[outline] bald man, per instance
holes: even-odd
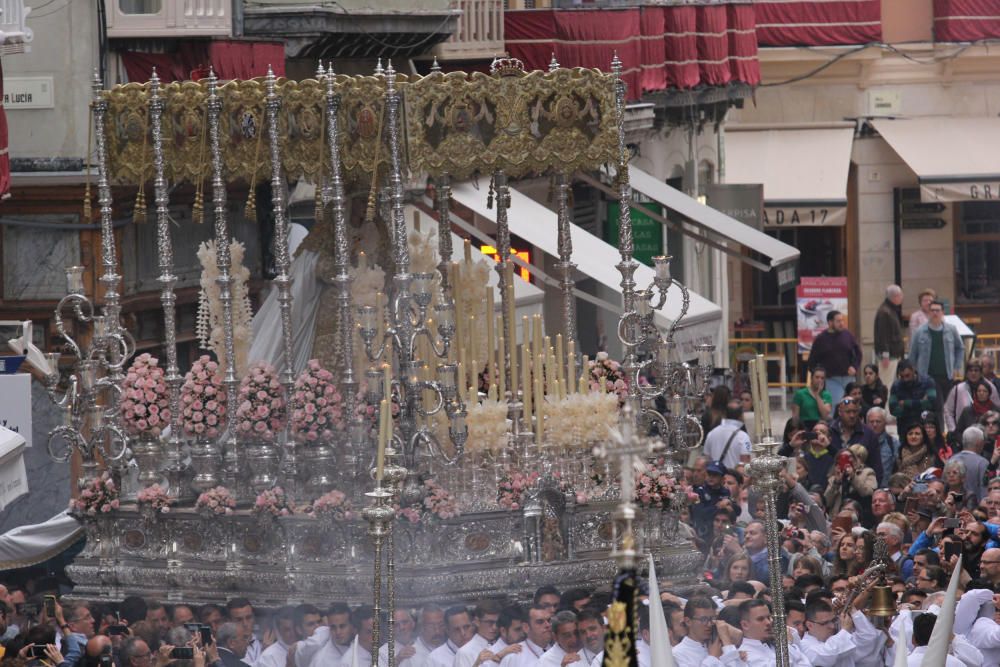
[[[985,551],[980,561],[980,574],[981,578],[989,580],[995,587],[1000,583],[1000,548],[992,548]]]

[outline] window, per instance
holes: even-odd
[[[162,8],[162,0],[118,0],[119,8],[122,13],[133,15],[148,15],[159,14]]]
[[[961,304],[986,303],[1000,303],[1000,202],[968,201],[959,205],[955,250],[955,263],[958,282],[956,286],[956,301]]]
[[[845,275],[840,257],[841,237],[841,227],[803,227],[799,228],[765,229],[765,232],[783,242],[800,249],[802,256],[810,258],[809,262],[800,262],[800,274],[804,276],[838,276]],[[774,270],[766,272],[754,270],[753,274],[754,286],[754,307],[759,308],[794,308],[796,298],[795,289],[791,287],[782,292],[778,291],[778,273]]]

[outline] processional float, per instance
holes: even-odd
[[[678,516],[687,499],[680,486],[682,463],[704,435],[693,413],[712,372],[713,345],[700,346],[697,361],[680,360],[673,337],[689,302],[686,288],[670,276],[669,257],[655,257],[655,278],[649,286],[636,283],[624,123],[625,89],[617,57],[610,71],[559,68],[526,73],[517,59],[497,59],[490,74],[433,71],[427,77],[406,77],[381,67],[374,76],[342,76],[321,67],[315,79],[295,81],[275,77],[222,83],[212,74],[202,81],[130,83],[105,90],[95,78],[93,105],[104,292],[99,307],[84,295],[79,267],[68,268],[69,293],[56,308],[57,327],[66,337],[69,355],[50,356],[49,393],[66,409],[66,423],[50,434],[49,451],[57,460],[82,460],[75,511],[85,523],[88,544],[69,569],[77,597],[115,600],[128,593],[166,600],[213,602],[240,595],[264,606],[303,601],[377,601],[375,605],[527,594],[540,585],[603,586],[613,579],[617,564],[608,554],[651,552],[678,585],[696,583],[703,559],[678,529]],[[569,185],[574,173],[606,168],[618,194],[622,311],[616,333],[625,351],[622,363],[578,354]],[[561,332],[543,337],[540,320],[516,322],[514,298],[515,264],[508,223],[510,179],[549,175],[558,213]],[[138,188],[134,217],[142,218],[151,181],[165,329],[165,367],[141,354],[120,318],[111,186]],[[310,243],[332,249],[322,279],[333,291],[331,364],[295,363],[293,259],[289,251],[288,186],[296,181],[316,184],[316,222]],[[256,218],[255,184],[270,182],[280,346],[274,368],[246,356],[246,286],[231,226],[234,218]],[[194,185],[193,218],[210,217],[215,241],[202,249],[204,313],[198,327],[214,353],[182,377],[177,354],[173,239],[181,230],[170,220],[170,189],[184,183]],[[452,257],[450,184],[479,176],[490,181],[489,204],[495,207],[499,309],[469,260]],[[429,182],[437,221],[436,252],[411,255],[414,236],[403,215],[408,184]],[[608,441],[608,427],[617,427],[623,474],[593,452]],[[382,234],[374,257],[362,259],[349,237],[358,230]],[[680,299],[683,313],[665,332],[656,328],[654,315],[669,299]],[[370,294],[357,289],[376,263],[388,278]],[[94,330],[87,350],[72,339],[70,320]],[[248,200],[235,207],[228,199],[234,182],[250,186]],[[627,444],[633,434],[652,434],[656,446]],[[638,489],[630,463],[641,461],[645,487]]]

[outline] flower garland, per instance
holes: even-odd
[[[169,496],[166,490],[158,484],[154,484],[145,488],[137,494],[137,504],[149,506],[154,512],[163,513],[167,513],[170,511],[169,507],[174,499]]]
[[[159,437],[163,428],[170,423],[169,403],[164,370],[158,366],[158,360],[148,353],[143,353],[134,360],[127,373],[123,383],[121,409],[125,426],[129,435]]]
[[[338,490],[332,490],[314,500],[312,503],[303,508],[301,513],[311,517],[330,517],[337,521],[347,521],[354,517],[353,507],[351,502],[344,493]]]
[[[301,443],[312,443],[319,440],[330,441],[333,437],[335,432],[344,429],[343,412],[343,400],[334,383],[334,375],[322,367],[318,360],[312,358],[296,380],[290,402],[291,416],[291,430],[296,440]]]
[[[295,513],[295,505],[290,496],[285,493],[282,487],[278,486],[267,489],[258,494],[252,509],[253,513],[259,516],[289,516]]]
[[[242,379],[238,397],[239,401],[236,416],[237,431],[242,435],[272,441],[285,424],[286,416],[286,407],[280,391],[280,386],[275,369],[265,362],[257,362],[250,367],[247,375]]]
[[[486,399],[481,402],[471,404],[466,406],[467,410],[466,424],[468,428],[468,436],[466,444],[466,452],[473,454],[489,452],[495,454],[504,448],[507,444],[508,422],[508,404],[504,401]]]
[[[192,365],[191,369],[185,377],[185,381],[181,389],[181,399],[184,430],[189,435],[195,437],[206,437],[212,439],[217,438],[224,427],[227,405],[227,392],[220,373],[220,366],[207,355],[201,355]]]
[[[609,358],[607,352],[597,352],[596,358],[588,361],[590,391],[612,393],[617,395],[620,403],[624,403],[628,390],[628,382],[620,363]]]
[[[120,492],[108,471],[104,471],[100,476],[87,481],[80,493],[79,497],[71,500],[69,506],[70,511],[87,516],[95,516],[100,513],[105,514],[119,509],[120,503],[119,499]]]
[[[458,517],[461,513],[457,502],[450,492],[445,489],[433,479],[428,479],[423,482],[426,494],[423,500],[419,505],[403,506],[395,505],[397,519],[414,524],[418,523],[425,519],[430,520],[443,520]]]
[[[546,397],[545,443],[555,446],[567,448],[587,448],[594,443],[605,439],[609,428],[617,423],[618,417],[619,399],[616,393],[593,392],[588,394],[572,394],[559,401],[552,395]]]
[[[200,494],[197,499],[195,506],[196,510],[207,514],[216,515],[231,515],[235,509],[237,504],[235,499],[231,493],[226,487],[221,486],[217,486]]]
[[[508,469],[497,483],[497,502],[502,508],[510,510],[518,510],[523,507],[523,493],[536,486],[541,478],[541,474],[536,471],[525,473],[516,469]],[[558,472],[553,472],[553,476],[559,483],[559,490],[565,494],[571,487],[567,481],[561,480]],[[578,491],[575,495],[576,504],[585,504],[588,499],[586,492]]]

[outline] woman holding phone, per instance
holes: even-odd
[[[935,457],[925,433],[923,425],[916,421],[905,428],[905,434],[902,440],[897,463],[897,471],[912,479],[929,468],[935,466]]]
[[[802,422],[807,429],[811,429],[820,420],[826,421],[830,419],[832,412],[832,396],[826,388],[826,372],[823,367],[818,366],[813,369],[808,385],[800,389],[793,395],[792,416]]]

